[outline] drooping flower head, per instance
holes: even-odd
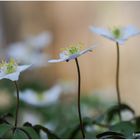
[[[92,51],[95,46],[92,47],[84,50],[81,49],[84,48],[84,44],[82,43],[73,43],[75,44],[70,44],[69,47],[63,49],[63,50],[59,55],[60,58],[58,59],[49,60],[48,62],[53,63],[62,62],[67,61],[68,62],[70,60],[75,59],[80,56],[88,52]]]
[[[120,43],[118,44],[122,44],[131,37],[136,35],[140,34],[140,30],[139,30],[135,27],[131,26],[123,27],[116,27],[116,26],[112,28],[104,29],[106,28],[99,28],[91,26],[90,28],[92,32],[97,33],[97,34],[102,36],[111,40]]]
[[[17,81],[19,77],[20,72],[21,72],[28,68],[29,66],[30,68],[30,65],[26,65],[18,66],[18,65],[15,60],[11,58],[8,62],[3,60],[1,61],[0,66],[0,80],[3,79],[8,79],[13,81]]]

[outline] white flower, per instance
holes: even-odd
[[[46,66],[47,64],[47,60],[49,59],[49,55],[45,53],[44,53],[42,49],[48,46],[52,40],[52,37],[50,33],[46,32],[45,32],[35,37],[30,37],[24,41],[11,44],[9,46],[7,50],[7,53],[8,57],[11,57],[19,61],[20,64],[32,64],[32,68],[36,68]]]
[[[26,108],[27,109],[23,109],[21,112],[20,116],[21,120],[20,119],[20,124],[22,124],[28,121],[29,122],[33,125],[40,124],[41,124],[42,120],[41,114],[39,114],[39,113]]]
[[[120,44],[122,44],[131,37],[136,35],[140,34],[140,30],[139,30],[135,27],[131,26],[123,27],[116,27],[107,29],[103,28],[99,28],[91,26],[90,29],[92,32],[97,33],[97,34],[102,36],[106,38],[119,43]]]
[[[95,47],[96,46],[92,47],[91,47],[87,49],[81,51],[81,49],[83,46],[83,44],[81,43],[75,43],[77,44],[72,44],[61,53],[59,55],[60,58],[58,59],[49,60],[48,62],[50,63],[54,63],[67,61],[68,62],[70,60],[75,59],[80,56],[88,52],[91,52]]]
[[[134,115],[132,112],[124,110],[124,111],[121,112],[122,119],[125,121],[129,121],[129,120],[133,119]]]
[[[56,85],[54,86],[49,90],[45,91],[42,93],[35,92],[34,90],[30,89],[26,89],[25,91],[21,92],[20,97],[20,99],[29,104],[35,106],[41,107],[46,105],[50,105],[56,103],[58,100],[62,91],[60,86]]]
[[[10,59],[10,61],[9,62],[3,61],[0,63],[0,80],[4,79],[8,79],[13,81],[17,81],[19,78],[20,73],[30,67],[30,65],[24,65],[18,66],[14,60],[15,59]]]
[[[43,48],[49,45],[50,45],[50,44],[52,41],[52,34],[49,32],[43,32],[38,35],[33,37],[32,36],[28,37],[25,41],[26,44],[34,48],[39,49]]]

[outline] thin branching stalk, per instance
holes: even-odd
[[[120,55],[119,48],[119,44],[120,43],[116,42],[117,54],[117,60],[116,73],[116,86],[117,96],[119,108],[121,107],[121,98],[120,94],[119,81],[119,76],[120,62]],[[121,116],[121,112],[119,109],[119,113],[118,111],[119,115],[120,122],[122,120]]]
[[[78,78],[78,111],[80,124],[81,134],[82,132],[82,137],[85,138],[85,136],[83,124],[81,114],[80,100],[80,92],[81,86],[80,88],[81,84],[81,80],[80,69],[77,57],[75,60],[77,68]]]
[[[16,109],[15,120],[15,128],[17,128],[18,119],[19,105],[19,90],[18,85],[16,81],[14,81],[15,87],[16,87],[17,99]]]

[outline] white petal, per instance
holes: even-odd
[[[51,59],[53,60],[48,60],[49,63],[57,63],[66,61],[68,59]]]
[[[31,53],[29,57],[27,57],[27,59],[24,58],[25,61],[24,64],[32,64],[32,69],[35,68],[47,66],[48,63],[47,62],[50,57],[51,56],[44,54],[46,53],[38,53],[40,52],[37,53],[33,52],[35,53]],[[36,58],[39,60],[38,62],[36,59]]]
[[[125,44],[123,43],[127,40],[125,39],[119,39],[115,41],[119,43],[119,45]]]
[[[140,30],[135,27],[131,26],[127,26],[127,27],[123,29],[123,35],[124,33],[123,38],[124,39],[128,39],[130,37],[140,34]]]
[[[52,34],[49,32],[42,32],[42,33],[36,36],[32,37],[28,37],[27,42],[26,40],[27,46],[29,43],[30,46],[36,48],[37,49],[41,49],[49,45],[52,41]]]
[[[23,61],[23,60],[26,58],[24,57],[29,55],[29,52],[25,45],[26,44],[20,43],[16,43],[9,45],[7,50],[6,50],[8,57],[11,57],[19,61]]]
[[[58,100],[62,91],[62,88],[60,86],[56,85],[54,86],[50,89],[46,91],[42,94],[44,94],[44,100],[46,101],[46,105],[49,104],[47,105],[51,104],[56,103]]]
[[[37,93],[34,91],[30,89],[28,89],[24,91],[20,94],[20,99],[29,104],[34,105],[38,105],[38,101],[39,103],[37,96],[38,93]]]
[[[74,59],[75,59],[80,56],[80,53],[75,53],[77,54],[74,54],[70,56],[69,57],[68,59],[67,57],[67,61]]]
[[[82,55],[88,52],[90,52],[95,48],[96,48],[95,44],[94,46],[86,49],[80,52],[80,55]]]
[[[20,72],[14,72],[14,73],[3,75],[5,76],[0,77],[0,81],[2,79],[8,79],[12,81],[17,81],[19,78]]]
[[[29,104],[35,106],[41,107],[43,106],[52,104],[57,102],[60,96],[62,90],[60,86],[57,85],[53,87],[49,90],[44,91],[43,93],[39,93],[34,91],[30,89],[28,89],[24,91],[20,94],[20,99]],[[40,99],[38,94],[42,94],[41,96],[43,97]]]
[[[67,59],[69,54],[68,53],[67,51],[63,51],[63,52],[59,54],[60,59]]]
[[[114,41],[114,37],[113,36],[110,32],[109,30],[102,28],[92,27],[91,25],[90,29],[92,32],[97,33],[97,34],[112,40]]]
[[[18,66],[17,69],[18,72],[20,72],[24,71],[30,67],[32,66],[30,65],[21,65],[23,66]]]

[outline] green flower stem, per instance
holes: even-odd
[[[121,105],[121,98],[120,94],[119,81],[119,74],[120,60],[120,55],[119,48],[119,44],[120,43],[116,42],[117,54],[117,60],[116,73],[116,86],[117,96],[119,108]],[[120,122],[122,120],[121,115],[120,109],[119,111],[118,114],[119,112],[119,116]]]
[[[79,59],[75,58],[76,66],[77,66],[78,80],[78,110],[80,125],[80,127],[83,139],[85,139],[85,136],[83,124],[81,114],[80,101],[80,90],[81,82],[80,69],[79,65],[78,60]]]
[[[15,122],[15,128],[17,128],[18,119],[19,105],[19,90],[18,85],[16,81],[14,81],[14,82],[16,89],[17,93],[16,91],[17,95],[17,100],[16,109]]]

